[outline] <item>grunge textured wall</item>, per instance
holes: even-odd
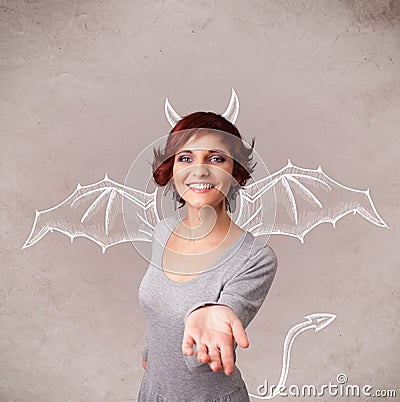
[[[100,181],[106,172],[114,180],[122,183],[134,158],[151,142],[167,134],[170,128],[164,114],[165,96],[182,116],[200,109],[223,113],[234,87],[241,105],[237,125],[246,140],[256,137],[256,149],[273,173],[290,161],[299,167],[315,169],[320,165],[331,178],[349,187],[362,190],[369,188],[374,204],[390,229],[380,228],[354,214],[337,221],[336,230],[329,224],[319,225],[306,236],[304,245],[294,238],[276,235],[269,240],[279,259],[278,273],[265,303],[248,329],[250,348],[238,351],[238,364],[250,393],[266,380],[275,385],[280,375],[283,341],[288,329],[315,311],[337,314],[335,321],[321,332],[305,331],[293,345],[287,384],[334,384],[339,373],[347,375],[347,384],[372,385],[374,389],[399,389],[399,283],[399,211],[400,3],[394,0],[332,1],[174,1],[0,0],[0,122],[1,211],[0,328],[0,402],[105,401],[135,401],[143,372],[141,361],[145,321],[137,300],[137,289],[148,265],[128,242],[111,248],[104,255],[96,244],[82,237],[72,243],[61,233],[49,233],[35,246],[21,250],[31,228],[36,212],[57,205],[74,191],[78,182],[84,185]],[[322,400],[312,396],[301,400]]]

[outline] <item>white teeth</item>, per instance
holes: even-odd
[[[190,184],[189,186],[190,188],[201,189],[209,189],[214,187],[214,185],[208,184]]]

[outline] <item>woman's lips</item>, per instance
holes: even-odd
[[[189,185],[188,184],[189,189],[197,193],[205,193],[210,191],[214,189],[215,187],[215,186],[214,184],[212,188],[198,188],[192,187]]]
[[[190,188],[189,186],[189,189],[197,193],[203,193],[208,192],[213,190],[214,188],[199,189],[195,188]]]

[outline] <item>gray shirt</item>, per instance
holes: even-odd
[[[152,259],[139,287],[138,300],[147,320],[147,325],[144,348],[142,356],[147,362],[138,397],[138,402],[204,402],[208,401],[219,402],[242,402],[249,401],[248,392],[236,363],[232,376],[227,376],[222,370],[213,372],[208,363],[200,363],[196,357],[196,347],[191,357],[182,354],[182,343],[185,324],[188,315],[195,309],[208,304],[220,304],[230,307],[239,318],[245,328],[249,325],[267,296],[277,269],[277,258],[271,247],[262,243],[249,232],[245,232],[203,272],[190,281],[184,282],[176,282],[167,277],[161,269],[163,252],[169,238],[181,219],[177,214],[161,220],[153,230]],[[234,357],[236,362],[236,352],[237,343],[234,341]]]

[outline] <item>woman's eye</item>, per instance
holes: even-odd
[[[215,158],[217,162],[225,162],[225,159],[222,157],[218,156],[214,156],[210,159],[214,159]]]
[[[186,159],[190,159],[190,157],[188,156],[180,156],[178,159],[179,162],[186,162]]]

